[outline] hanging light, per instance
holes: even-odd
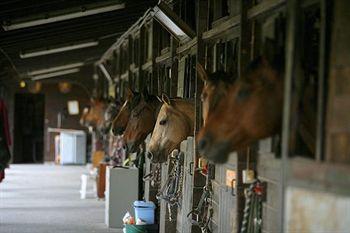
[[[19,84],[20,88],[25,88],[26,86],[26,82],[22,80],[22,82],[21,80]]]
[[[70,92],[72,88],[72,84],[68,82],[60,82],[59,81],[58,86],[60,92],[65,94]]]

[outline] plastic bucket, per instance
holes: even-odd
[[[140,219],[148,224],[154,224],[155,206],[156,205],[152,202],[139,201],[135,201],[134,203],[135,217],[135,221],[137,221],[137,219]]]

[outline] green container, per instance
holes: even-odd
[[[131,225],[127,224],[126,226],[125,224],[126,232],[127,233],[148,233],[148,232],[145,226],[143,225]]]
[[[158,226],[157,224],[147,225],[131,225],[127,224],[125,225],[126,233],[158,233]]]

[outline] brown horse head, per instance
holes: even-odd
[[[220,100],[216,109],[210,114],[206,123],[197,136],[198,148],[201,154],[211,160],[218,163],[223,163],[227,160],[229,152],[243,148],[258,140],[275,134],[280,129],[283,99],[283,80],[280,72],[275,68],[263,57],[259,57],[252,62],[244,75],[233,84],[229,89],[228,95]]]
[[[202,115],[205,125],[209,113],[214,111],[214,110],[221,98],[227,95],[229,87],[232,85],[234,80],[233,75],[231,75],[222,71],[218,71],[214,73],[210,74],[206,71],[202,65],[198,63],[197,66],[198,75],[204,83],[201,95],[202,105]]]
[[[158,97],[153,95],[149,95],[147,91],[144,91],[141,95],[140,99],[136,106],[132,109],[128,123],[123,136],[129,152],[136,152],[140,144],[146,139],[147,135],[152,132],[157,119],[158,113],[162,104]]]
[[[133,92],[130,88],[126,88],[125,101],[116,117],[114,119],[112,123],[112,133],[115,135],[122,135],[126,127],[129,120],[130,115],[132,108],[131,104],[132,106],[133,99],[139,96],[139,94],[135,92]]]
[[[152,162],[164,162],[167,160],[167,156],[175,149],[179,147],[180,143],[188,137],[194,134],[194,110],[195,112],[194,103],[190,101],[179,99],[170,99],[165,95],[163,95],[162,98],[163,103],[160,109],[156,122],[149,145],[148,150],[148,157],[152,159]]]
[[[97,128],[101,126],[103,124],[104,120],[104,113],[108,105],[108,103],[106,100],[102,99],[98,99],[92,98],[90,101],[90,107],[88,111],[83,112],[84,119],[83,121],[85,126],[91,126]]]
[[[99,130],[102,134],[108,134],[110,131],[112,124],[112,122],[116,116],[119,112],[121,106],[119,101],[113,98],[110,98],[108,102],[107,108],[105,109],[104,114],[103,123],[100,125]]]

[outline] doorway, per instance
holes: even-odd
[[[45,98],[43,94],[29,94],[16,94],[15,97],[14,141],[13,152],[13,163],[43,163],[44,145],[44,125],[45,103]]]

